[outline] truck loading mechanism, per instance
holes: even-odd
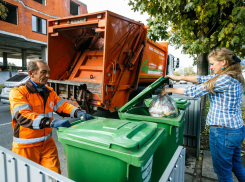
[[[129,95],[140,87],[146,87],[160,77],[166,75],[168,51],[168,42],[156,43],[146,38],[147,31],[148,27],[141,23],[108,11],[102,11],[100,12],[49,20],[48,23],[48,64],[51,70],[49,84],[56,92],[59,96],[64,98],[69,102],[78,107],[85,109],[87,113],[92,113],[96,111],[98,107],[112,112],[116,111],[128,101]]]

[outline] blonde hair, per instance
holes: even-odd
[[[214,50],[213,50],[209,53],[208,58],[213,58],[217,61],[221,61],[226,60],[227,62],[225,66],[225,68],[222,72],[218,74],[213,78],[204,83],[205,88],[213,93],[214,93],[213,88],[214,90],[214,86],[218,77],[224,74],[226,74],[239,81],[243,86],[243,90],[245,85],[244,80],[242,73],[241,63],[236,60],[235,55],[230,49],[224,47],[222,48],[218,48]]]

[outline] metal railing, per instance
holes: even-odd
[[[61,175],[42,166],[32,161],[10,151],[0,146],[0,181],[3,182],[75,182]]]
[[[183,146],[179,146],[176,151],[174,155],[168,165],[168,167],[167,167],[159,181],[160,182],[184,182],[185,168],[185,160],[186,150]]]

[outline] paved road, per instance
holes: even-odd
[[[6,148],[11,150],[12,146],[12,130],[10,110],[9,105],[0,103],[0,145]]]

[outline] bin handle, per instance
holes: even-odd
[[[172,132],[173,125],[172,126],[171,124],[169,133],[171,136],[171,130]],[[179,127],[178,125],[179,128],[182,124],[184,124],[185,119],[183,119]],[[176,127],[177,127],[178,126],[176,126]]]
[[[127,163],[126,176],[128,181],[129,177],[129,168],[130,164],[128,163]]]
[[[83,120],[77,120],[79,121],[72,122],[71,125],[72,126],[77,124],[83,122]]]
[[[173,126],[170,126],[170,131],[169,132],[171,136],[171,133]]]
[[[71,126],[75,125],[79,123],[84,122],[83,117],[82,115],[80,119],[81,120],[76,121],[71,123]],[[92,119],[97,119],[102,117],[94,117],[94,115]]]

